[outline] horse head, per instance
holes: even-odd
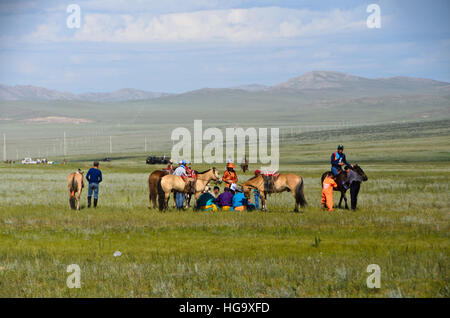
[[[250,194],[251,188],[248,186],[244,184],[240,184],[237,186],[241,187],[244,194],[246,198],[250,198]]]
[[[219,172],[216,168],[217,167],[213,167],[212,169],[213,179],[211,180],[215,181],[220,184],[221,182],[221,180]]]
[[[367,181],[368,179],[367,175],[365,173],[361,167],[357,164],[356,163],[353,167],[353,169],[356,173],[362,177],[363,181]]]

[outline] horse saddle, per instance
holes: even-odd
[[[195,193],[196,185],[196,179],[188,177],[183,181],[185,181],[185,185],[184,192],[187,193],[193,194]]]

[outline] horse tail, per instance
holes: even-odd
[[[165,193],[163,189],[161,183],[162,179],[161,177],[158,181],[157,185],[158,195],[158,199],[159,209],[160,211],[164,210],[165,206]]]
[[[303,178],[300,178],[300,180],[297,185],[295,189],[295,194],[296,202],[302,207],[306,205],[307,203],[304,194],[304,187]]]
[[[72,175],[72,177],[70,185],[70,196],[69,200],[70,208],[72,209],[76,209],[76,202],[74,192],[76,192],[77,183],[75,179],[75,175]]]
[[[151,174],[148,179],[149,200],[149,208],[151,207],[150,204],[153,203],[153,206],[156,207],[156,200],[158,188],[157,187],[157,183],[155,183],[154,177],[153,179]]]

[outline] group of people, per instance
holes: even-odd
[[[219,209],[225,211],[252,211],[257,209],[256,205],[249,200],[244,194],[241,187],[239,187],[234,183],[229,186],[224,188],[224,192],[220,193],[220,189],[218,186],[214,186],[213,193],[211,193],[208,186],[200,196],[196,204],[197,209],[201,210],[210,211],[218,211]]]
[[[362,181],[362,177],[351,169],[349,168],[354,166],[347,162],[345,154],[343,153],[344,147],[343,145],[339,145],[336,152],[332,153],[331,158],[331,172],[327,173],[327,174],[323,181],[322,188],[322,198],[321,203],[323,208],[327,208],[329,212],[333,211],[333,190],[338,187],[338,185],[335,180],[337,176],[345,171],[347,177],[342,178],[341,185],[344,189],[350,189],[351,203],[351,209],[355,210],[357,206],[357,197],[360,189],[360,185]]]
[[[248,210],[246,211],[259,210],[260,196],[258,190],[254,189],[254,197],[255,201],[253,204],[244,194],[241,187],[237,186],[238,178],[233,161],[229,160],[222,179],[225,185],[223,193],[220,193],[220,188],[216,185],[211,193],[208,185],[197,201],[197,209],[211,211],[226,210],[239,211]],[[343,153],[344,145],[339,145],[336,152],[333,152],[331,156],[331,171],[325,176],[322,186],[322,196],[321,203],[323,207],[329,211],[333,211],[333,190],[339,186],[335,180],[339,174],[345,172],[347,177],[343,178],[341,186],[345,189],[350,189],[351,203],[351,209],[355,210],[357,206],[357,198],[362,180],[361,176],[352,170],[353,165],[347,162],[345,154]],[[89,184],[88,189],[88,208],[91,207],[92,199],[92,195],[94,197],[93,206],[97,208],[99,189],[99,185],[102,181],[102,173],[99,167],[99,162],[95,161],[85,176]],[[180,160],[178,167],[174,168],[171,160],[167,168],[174,175],[180,176],[184,179],[189,178],[196,178],[195,172],[185,160]],[[185,193],[177,192],[175,199],[176,207],[181,210],[184,206],[185,198]],[[261,174],[260,170],[255,170],[255,175]]]

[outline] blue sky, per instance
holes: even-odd
[[[271,85],[313,70],[334,70],[371,78],[398,76],[424,77],[450,82],[450,30],[449,26],[450,0],[420,1],[416,0],[344,1],[310,1],[184,0],[146,1],[139,0],[61,1],[0,1],[0,83],[8,85],[34,85],[77,93],[93,91],[103,92],[128,87],[154,91],[179,92],[206,87],[226,87],[254,83]],[[381,29],[368,29],[366,23],[367,5],[377,3],[381,9]],[[81,28],[69,29],[66,24],[67,5],[77,3],[81,9]]]

